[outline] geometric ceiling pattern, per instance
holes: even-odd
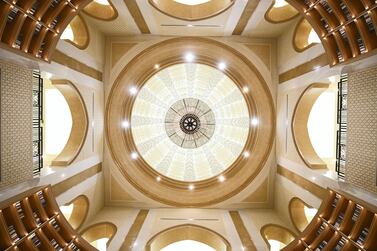
[[[207,179],[219,175],[229,167],[242,153],[249,134],[250,120],[247,104],[240,90],[232,80],[220,70],[203,64],[193,63],[181,63],[163,69],[151,77],[140,90],[133,105],[131,120],[132,136],[140,156],[156,171],[162,175],[178,181],[197,181]],[[176,115],[175,120],[171,118],[171,113]],[[182,138],[173,138],[178,134]]]

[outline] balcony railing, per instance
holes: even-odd
[[[33,74],[33,175],[38,176],[40,172],[43,167],[43,130],[42,126],[43,118],[43,80],[40,75],[39,71],[34,71]]]
[[[336,171],[338,174],[339,179],[344,180],[345,176],[346,160],[346,151],[347,119],[347,94],[348,90],[347,87],[348,79],[347,74],[342,74],[340,80],[338,84],[338,95],[337,114],[337,118],[338,128],[337,133],[336,156]]]

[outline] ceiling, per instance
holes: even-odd
[[[114,35],[135,35],[140,34],[165,35],[174,36],[178,35],[197,36],[220,36],[241,35],[253,37],[262,37],[271,38],[278,37],[288,28],[294,24],[297,18],[283,23],[271,23],[265,20],[264,15],[272,4],[273,0],[236,0],[232,6],[224,11],[217,15],[203,20],[195,21],[187,21],[171,17],[159,11],[146,0],[127,0],[127,4],[122,0],[112,0],[112,3],[117,10],[119,15],[115,20],[107,21],[99,20],[84,14],[86,21],[90,23],[107,36]],[[248,11],[251,14],[249,19],[245,13]]]

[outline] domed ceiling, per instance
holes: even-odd
[[[197,181],[207,179],[218,175],[227,169],[242,153],[249,134],[250,120],[247,104],[240,90],[234,82],[220,70],[203,64],[193,63],[183,63],[167,67],[153,75],[145,84],[137,95],[132,112],[131,121],[132,135],[137,149],[142,158],[156,171],[162,175],[180,181]]]

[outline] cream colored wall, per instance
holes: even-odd
[[[228,240],[233,250],[241,250],[241,243],[228,211],[227,210],[207,209],[151,209],[136,240],[137,244],[132,250],[135,251],[143,250],[147,242],[156,234],[168,228],[179,225],[188,224],[192,224],[202,226],[210,229],[216,232]],[[165,220],[162,218],[170,218],[170,220]],[[180,220],[171,220],[173,219],[182,219]]]
[[[59,206],[65,205],[71,201],[75,198],[81,195],[85,195],[89,201],[89,210],[85,221],[83,225],[80,229],[83,229],[84,226],[89,223],[90,224],[97,215],[104,207],[104,183],[103,176],[102,172],[101,172],[87,179],[75,186],[69,189],[60,195],[56,197]]]
[[[295,50],[292,42],[295,29],[296,25],[299,21],[298,18],[293,25],[285,32],[278,38],[278,54],[277,52],[278,63],[277,61],[279,75],[280,74],[287,71],[316,57],[324,53],[324,50],[321,44],[315,45],[300,53]]]
[[[89,35],[90,40],[88,45],[86,49],[82,50],[76,47],[70,43],[63,40],[59,40],[57,47],[58,50],[71,57],[97,70],[102,71],[104,66],[105,54],[105,39],[104,35],[100,32],[90,23],[85,20],[87,24]]]

